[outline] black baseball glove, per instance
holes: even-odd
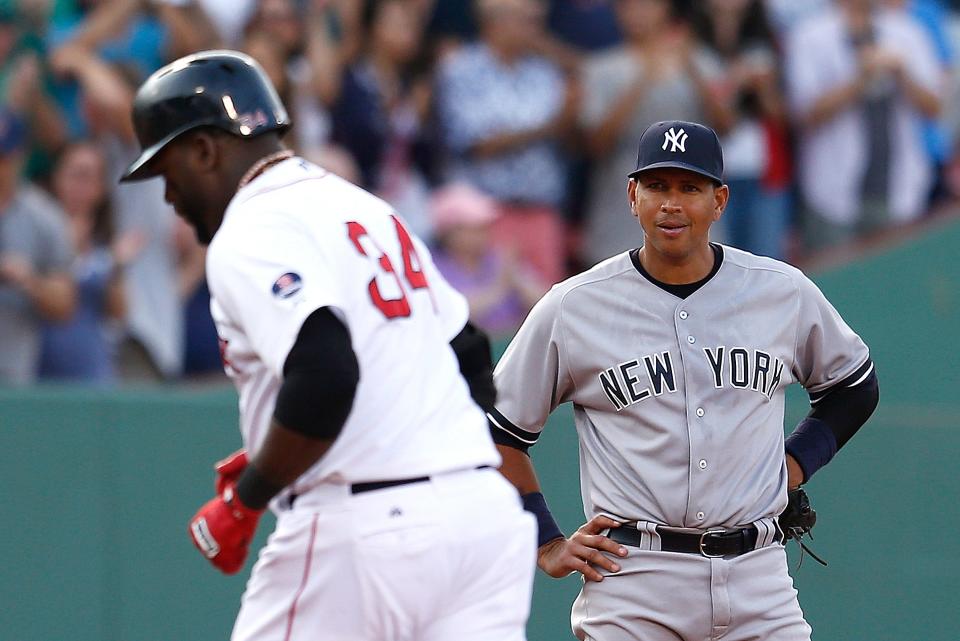
[[[802,549],[800,563],[802,563],[802,552],[806,552],[825,567],[827,563],[806,546],[802,540],[802,536],[809,535],[813,539],[812,530],[816,522],[816,511],[811,507],[809,499],[805,491],[801,487],[788,491],[788,505],[779,517],[778,521],[786,540],[795,539]]]

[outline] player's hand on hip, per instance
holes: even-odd
[[[589,581],[602,581],[603,577],[597,567],[611,572],[618,572],[621,566],[602,552],[606,552],[621,557],[627,556],[627,548],[599,533],[605,530],[620,526],[619,522],[605,516],[596,516],[582,526],[570,538],[559,538],[549,541],[540,547],[538,553],[538,566],[549,575],[556,578],[562,578],[573,572],[579,572]]]
[[[244,505],[234,491],[235,480],[225,481],[223,490],[220,495],[206,503],[194,516],[189,523],[188,532],[192,541],[197,548],[212,564],[226,574],[233,574],[239,571],[243,566],[249,551],[249,547],[263,511],[254,509]]]

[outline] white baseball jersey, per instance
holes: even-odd
[[[218,330],[226,371],[238,388],[243,441],[251,455],[256,454],[269,427],[282,377],[282,368],[304,320],[319,307],[331,307],[348,327],[361,372],[351,412],[338,438],[322,459],[287,489],[299,495],[324,482],[347,483],[415,477],[500,463],[482,412],[472,400],[449,341],[464,327],[468,316],[467,302],[439,274],[424,243],[411,235],[385,202],[297,157],[278,164],[239,190],[230,203],[207,254],[207,273],[212,297],[211,310]]]
[[[743,526],[778,515],[787,504],[783,430],[784,389],[796,381],[812,393],[822,392],[856,371],[870,357],[866,346],[807,277],[788,264],[723,246],[724,259],[716,275],[685,300],[668,293],[640,274],[626,252],[554,287],[532,311],[496,367],[497,411],[491,415],[500,428],[529,443],[535,443],[550,412],[562,402],[572,401],[580,445],[581,487],[586,518],[603,513],[616,519],[692,528]]]

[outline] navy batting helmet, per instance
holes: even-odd
[[[285,131],[292,123],[274,87],[262,69],[253,58],[240,52],[224,50],[202,51],[179,59],[154,72],[138,89],[133,104],[133,123],[142,151],[138,158],[132,162],[120,182],[144,179],[156,175],[149,168],[150,160],[175,138],[195,128],[206,126],[216,127],[237,136],[250,138],[269,131]]]

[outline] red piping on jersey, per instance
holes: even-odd
[[[306,586],[310,572],[312,557],[312,550],[314,543],[319,515],[315,515],[312,521],[306,556],[303,576],[299,587],[295,595],[288,614],[287,626],[284,641],[290,640],[298,602]]]

